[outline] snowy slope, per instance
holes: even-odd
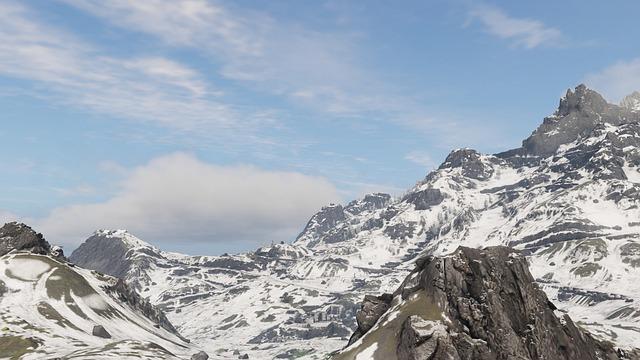
[[[471,149],[454,150],[440,166],[398,199],[385,194],[372,194],[348,204],[327,206],[312,217],[294,244],[279,244],[244,254],[213,257],[191,256],[163,252],[123,231],[96,233],[71,256],[71,260],[87,268],[118,271],[153,303],[159,305],[182,334],[211,355],[223,358],[246,353],[253,358],[291,357],[322,358],[326,353],[344,346],[355,325],[354,316],[363,295],[394,291],[414,266],[413,261],[421,254],[448,254],[461,245],[472,247],[505,245],[521,250],[528,257],[533,275],[552,301],[585,328],[624,347],[640,347],[640,142],[640,113],[629,107],[609,104],[598,94],[581,85],[561,99],[559,109],[539,126],[520,148],[494,155],[481,154]]]
[[[70,265],[50,256],[14,251],[0,258],[0,358],[9,358],[36,359],[60,357],[83,359],[133,359],[146,358],[169,359],[189,358],[197,350],[174,333],[167,331],[134,307],[120,299],[118,294],[109,290],[116,284],[116,279]],[[108,339],[91,335],[95,325],[102,325],[112,337]]]

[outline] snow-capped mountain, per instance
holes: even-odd
[[[503,244],[521,251],[529,260],[532,274],[554,304],[595,335],[615,342],[620,347],[640,347],[640,115],[631,95],[620,105],[608,104],[599,94],[581,85],[567,92],[555,113],[547,118],[518,148],[490,156],[467,148],[452,151],[441,165],[398,199],[385,194],[371,194],[345,205],[329,205],[314,215],[293,244],[278,244],[241,255],[192,256],[163,252],[123,231],[99,231],[74,252],[69,259],[81,266],[122,277],[164,311],[180,333],[213,357],[228,358],[246,354],[252,358],[322,358],[327,353],[341,348],[356,327],[355,314],[364,295],[394,291],[412,270],[419,255],[451,253],[460,246],[479,248]]]
[[[187,342],[175,329],[162,312],[140,297],[121,280],[89,270],[82,269],[67,262],[61,254],[55,252],[40,234],[23,224],[9,223],[0,228],[0,358],[7,359],[138,359],[143,358],[166,359],[188,358],[197,352],[197,348]]]

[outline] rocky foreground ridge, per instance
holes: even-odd
[[[616,350],[611,343],[595,339],[591,334],[574,324],[569,315],[560,313],[537,284],[529,271],[526,259],[511,248],[499,246],[480,250],[460,246],[452,255],[437,257],[429,256],[416,260],[416,267],[395,292],[376,297],[367,295],[357,316],[358,326],[345,350],[334,356],[334,360],[358,359],[362,358],[390,360],[501,359],[593,360],[600,359],[640,359],[640,351]]]

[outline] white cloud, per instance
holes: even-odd
[[[491,34],[500,38],[510,40],[517,46],[521,46],[525,48],[530,49],[542,46],[556,46],[561,44],[563,39],[563,35],[561,31],[555,28],[547,26],[543,22],[533,19],[519,18],[511,17],[501,9],[493,6],[483,5],[472,9],[469,14],[471,19],[475,19],[484,25],[486,31]]]
[[[405,160],[407,160],[424,167],[428,170],[431,170],[435,165],[434,161],[429,153],[422,151],[412,151],[405,155]]]
[[[588,86],[601,92],[608,99],[615,102],[619,102],[623,97],[632,93],[632,92],[640,90],[640,57],[629,61],[622,61],[608,67],[599,72],[587,75],[585,82]]]
[[[73,247],[95,230],[101,228],[126,228],[145,239],[155,242],[167,241],[178,242],[225,242],[244,241],[258,244],[292,239],[312,214],[327,203],[340,200],[333,185],[323,178],[313,177],[294,172],[269,171],[250,166],[220,166],[204,162],[188,154],[176,153],[151,160],[148,164],[132,169],[123,181],[116,195],[104,202],[89,204],[78,204],[54,209],[45,219],[34,220],[34,226],[51,241]]]
[[[236,129],[248,130],[255,127],[248,120],[241,120],[236,111],[217,97],[221,94],[196,71],[178,62],[160,57],[123,58],[104,55],[102,51],[55,27],[49,26],[38,20],[35,13],[18,3],[4,2],[0,5],[0,76],[10,77],[33,81],[39,95],[46,94],[60,102],[88,110],[131,120],[140,120],[180,130],[189,131],[206,129],[213,133],[222,133]]]

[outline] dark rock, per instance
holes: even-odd
[[[402,239],[407,238],[412,236],[415,231],[415,227],[414,223],[396,223],[398,224],[391,225],[384,229],[384,233],[392,239]]]
[[[403,201],[414,204],[416,210],[426,210],[433,206],[440,204],[444,199],[444,194],[438,189],[428,188],[423,190],[407,194],[403,199]]]
[[[365,295],[364,299],[361,305],[361,309],[356,314],[356,319],[358,327],[349,340],[349,345],[354,342],[372,328],[378,320],[389,308],[393,298],[391,294],[384,294],[380,296]]]
[[[92,330],[92,335],[103,338],[107,339],[111,338],[111,336],[102,325],[95,325]]]
[[[199,352],[191,356],[191,360],[208,360],[209,358],[208,354],[206,352],[202,351]]]
[[[249,355],[245,353],[245,354],[239,357],[239,359],[249,359]]]
[[[36,233],[32,228],[22,223],[14,222],[9,222],[0,228],[0,256],[3,256],[13,250],[23,250],[38,254],[49,254],[51,248],[49,244],[40,233]]]

